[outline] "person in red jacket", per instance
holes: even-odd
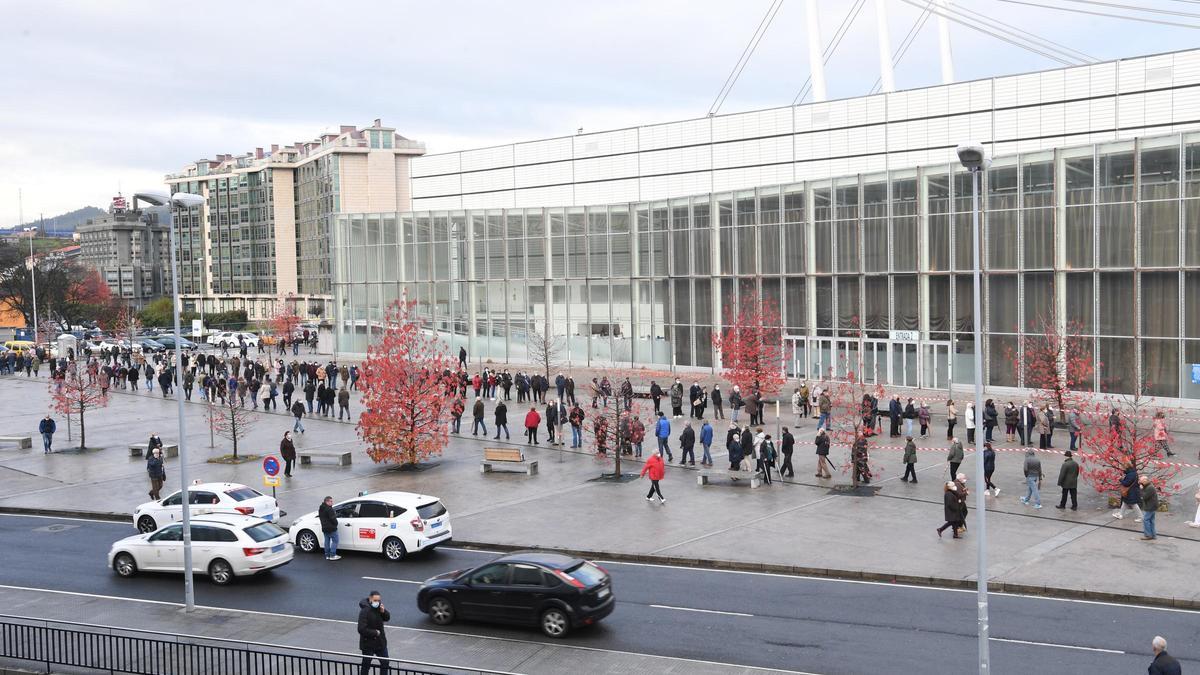
[[[651,501],[653,495],[657,494],[661,504],[665,504],[665,499],[662,494],[660,487],[660,482],[663,478],[665,474],[665,465],[660,452],[656,451],[646,460],[640,475],[645,476],[648,474],[651,481],[651,487],[646,497],[646,501]]]
[[[532,444],[538,444],[537,435],[537,430],[542,418],[535,407],[531,407],[525,418],[525,424],[528,442]]]

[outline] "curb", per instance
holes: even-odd
[[[972,579],[896,574],[856,570],[849,570],[727,560],[608,552],[552,547],[530,546],[469,541],[455,538],[452,543],[453,548],[508,553],[522,551],[545,551],[589,559],[703,569],[773,574],[937,588],[974,590],[978,587]],[[989,592],[1070,600],[1080,600],[1200,611],[1200,600],[1127,594],[993,581],[988,584]],[[131,522],[128,515],[105,512],[0,506],[0,514],[88,519],[118,523]]]

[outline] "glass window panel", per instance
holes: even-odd
[[[665,275],[667,268],[667,260],[668,256],[667,247],[667,232],[653,232],[651,236],[651,244],[653,252],[650,263],[654,275]]]
[[[1141,199],[1173,199],[1179,195],[1179,145],[1174,139],[1150,139],[1143,142],[1140,160],[1141,184]]]
[[[988,339],[990,347],[988,362],[988,383],[995,386],[1017,386],[1017,369],[1013,367],[1013,360],[1018,351],[1018,337],[1014,335],[991,335]]]
[[[893,279],[893,328],[899,330],[919,330],[919,318],[918,311],[919,305],[918,280],[916,276],[906,275],[895,275]]]
[[[868,331],[868,336],[875,337],[881,332],[885,337],[889,328],[890,316],[890,308],[888,284],[888,278],[882,275],[865,277],[865,294],[864,298],[865,310],[865,316],[862,322],[862,327]],[[839,279],[839,291],[842,286]]]
[[[1065,209],[1066,233],[1066,257],[1067,267],[1077,269],[1089,269],[1094,267],[1094,246],[1095,236],[1092,205],[1069,207]]]
[[[1200,197],[1200,142],[1190,142],[1185,145],[1185,179],[1187,184],[1186,197]]]
[[[954,215],[954,270],[973,270],[973,260],[972,215],[968,213],[959,213]]]
[[[609,237],[612,259],[612,276],[617,277],[628,277],[632,275],[632,256],[630,248],[632,241],[630,234],[614,234]],[[532,248],[529,252],[530,258],[530,276],[533,276],[532,268],[533,264],[532,257],[533,253]]]
[[[917,216],[919,196],[917,179],[913,170],[893,172],[891,184],[892,217]]]
[[[589,208],[587,213],[588,231],[589,234],[608,234],[608,219],[606,207],[597,207],[595,208]]]
[[[719,236],[720,238],[720,261],[721,265],[720,272],[723,274],[732,274],[734,271],[734,237],[733,228],[721,228]]]
[[[526,236],[532,238],[538,238],[546,235],[544,217],[542,211],[530,209],[526,211],[525,217],[526,221]]]
[[[790,274],[795,273],[805,273],[805,227],[802,221],[783,225],[783,265],[784,271]]]
[[[703,231],[693,231],[692,235],[691,244],[693,251],[693,273],[701,276],[710,275],[712,266],[711,261],[711,248],[712,234],[711,230],[705,230]]]
[[[836,222],[837,230],[837,271],[840,273],[855,272],[859,271],[859,237],[857,221],[840,221]]]
[[[1066,321],[1077,326],[1079,331],[1083,334],[1094,334],[1095,329],[1094,318],[1094,276],[1090,273],[1074,273],[1065,275],[1066,311]]]
[[[673,304],[672,323],[685,324],[691,323],[691,306],[690,281],[686,280],[675,280],[672,284],[674,293]]]
[[[628,234],[630,230],[630,221],[628,209],[625,207],[611,207],[609,218],[610,234]],[[529,236],[533,236],[532,231]]]
[[[729,195],[717,195],[718,205],[719,227],[731,227],[733,223],[733,206],[732,201]]]
[[[526,239],[526,251],[528,258],[528,277],[532,279],[540,279],[545,278],[546,274],[545,239]],[[626,263],[628,266],[628,259]]]
[[[506,237],[510,239],[517,238],[524,238],[524,221],[522,213],[509,212],[506,218]],[[436,235],[436,227],[435,229],[435,237]]]
[[[844,331],[851,329],[857,329],[861,328],[860,285],[860,276],[837,277],[838,308],[838,327]]]
[[[794,332],[800,332],[807,326],[805,277],[787,277],[785,280],[783,309],[786,326]]]
[[[593,278],[607,278],[610,274],[609,269],[607,243],[608,245],[608,237],[603,235],[592,235],[588,237],[589,241],[588,263],[588,275]]]
[[[605,281],[588,281],[588,288],[590,301],[588,309],[593,324],[608,322],[610,317],[609,310],[609,284]],[[572,307],[572,317],[574,314]]]
[[[759,201],[759,223],[780,223],[780,200],[778,188],[764,188],[760,190]]]
[[[689,366],[693,365],[691,346],[691,329],[685,326],[673,326],[675,356],[676,364],[682,366]]]
[[[791,223],[800,223],[804,222],[804,216],[806,196],[803,185],[796,185],[794,186],[789,186],[785,189],[783,201],[784,213],[783,211],[784,222]]]
[[[827,330],[832,328],[832,279],[829,277],[815,277],[816,289],[816,315],[817,329],[827,331],[823,334],[829,334]]]
[[[1036,160],[1029,158],[1023,158],[1022,171],[1022,206],[1027,207],[1053,206],[1054,172],[1054,166],[1051,160]]]
[[[1151,396],[1166,397],[1178,397],[1180,380],[1179,345],[1178,340],[1154,340],[1146,339],[1141,341],[1142,351],[1142,376],[1144,393]]]
[[[753,274],[757,272],[757,262],[756,258],[757,248],[755,240],[756,228],[752,227],[738,227],[737,232],[737,253],[738,261],[737,274]]]
[[[961,213],[970,213],[973,209],[973,183],[972,174],[964,170],[956,170],[951,177],[954,195],[953,211]],[[986,205],[986,196],[982,191],[984,187],[980,186],[980,206]]]
[[[1142,334],[1157,337],[1179,337],[1178,272],[1171,272],[1155,272],[1141,273],[1141,286],[1140,290],[1141,306]]]
[[[1184,274],[1184,289],[1185,293],[1184,310],[1184,325],[1185,337],[1194,338],[1200,338],[1200,272],[1189,271]]]
[[[888,221],[885,219],[863,220],[863,255],[864,271],[868,273],[886,272],[888,268],[888,234],[887,229]]]
[[[1134,393],[1137,368],[1135,353],[1135,340],[1127,338],[1100,338],[1097,359],[1101,390],[1107,393],[1130,394]]]
[[[1099,267],[1133,267],[1134,221],[1134,204],[1103,204],[1097,206],[1098,223]]]
[[[556,278],[562,278],[567,276],[566,263],[566,254],[567,248],[566,239],[562,237],[554,237],[550,240],[551,254],[551,277]],[[648,259],[644,262],[648,265]],[[649,274],[648,269],[645,274]]]
[[[686,231],[674,231],[670,233],[672,244],[672,249],[671,263],[672,265],[671,274],[681,276],[685,276],[690,274],[690,258],[689,241],[694,236],[693,233]]]
[[[759,227],[759,248],[761,259],[761,273],[766,274],[777,274],[781,272],[780,263],[781,239],[781,226],[777,224],[768,224]]]
[[[859,213],[859,186],[857,177],[838,178],[835,182],[836,219],[844,220],[857,218]]]
[[[931,340],[933,334],[950,332],[951,303],[950,296],[950,276],[930,276],[928,279],[929,329],[931,333]]]
[[[693,323],[700,325],[710,325],[713,323],[712,306],[712,283],[711,279],[698,279],[694,282],[693,293],[694,291],[693,304],[694,310]]]
[[[692,228],[698,230],[708,230],[711,226],[711,206],[707,198],[697,198],[692,207]]]
[[[524,278],[525,274],[524,265],[525,260],[524,255],[524,239],[516,239],[508,241],[508,277],[514,279]]]
[[[587,276],[588,262],[587,246],[586,236],[570,236],[565,238],[566,245],[567,257],[569,264],[569,276],[582,278]]]
[[[1055,249],[1053,220],[1055,212],[1050,207],[1039,209],[1026,209],[1022,211],[1022,218],[1024,257],[1023,262],[1024,269],[1048,269],[1053,267]]]
[[[862,188],[863,218],[885,218],[888,214],[888,184],[884,181],[878,181],[871,178],[865,180]]]
[[[678,200],[672,202],[671,213],[671,221],[670,226],[672,230],[680,230],[689,229],[690,223],[690,213],[688,204],[685,200],[682,204]]]
[[[1096,201],[1102,203],[1132,201],[1135,175],[1135,166],[1132,142],[1101,146],[1097,159],[1097,183],[1098,189]]]
[[[813,218],[817,221],[827,221],[832,219],[831,188],[828,185],[820,187],[813,188]]]
[[[937,215],[928,217],[928,266],[930,271],[950,271],[950,223],[948,215]]]
[[[1045,324],[1054,319],[1054,288],[1053,275],[1049,273],[1032,273],[1021,276],[1024,285],[1022,292],[1024,303],[1024,324],[1026,332],[1041,333]]]
[[[989,210],[1015,209],[1018,205],[1018,169],[1014,159],[1007,159],[1008,165],[1001,165],[999,161],[988,170],[987,182],[988,188],[988,205]]]
[[[892,220],[893,233],[892,238],[892,258],[894,271],[916,272],[918,259],[917,255],[919,239],[917,233],[917,219],[913,217],[899,217]]]
[[[814,225],[815,247],[815,273],[830,273],[833,271],[832,266],[832,224],[828,222],[819,222]]]
[[[584,209],[577,207],[573,207],[567,211],[567,235],[582,235],[586,233],[585,228],[585,218]]]
[[[955,314],[954,318],[956,330],[961,333],[971,333],[974,327],[973,314],[973,278],[969,275],[955,275],[955,281],[954,296]]]
[[[1183,200],[1183,215],[1185,223],[1184,242],[1184,265],[1189,266],[1200,266],[1200,200]]]
[[[737,225],[752,225],[756,223],[755,204],[755,200],[753,192],[739,192],[736,197],[736,221]]]
[[[1103,273],[1099,275],[1099,288],[1100,310],[1098,320],[1098,334],[1103,335],[1133,335],[1134,321],[1134,289],[1132,272],[1122,272],[1118,273]]]
[[[1140,245],[1141,266],[1148,267],[1179,266],[1179,205],[1177,201],[1172,201],[1144,202],[1140,205],[1141,209],[1139,227],[1141,240]]]
[[[1068,156],[1064,158],[1064,188],[1066,203],[1067,205],[1092,203],[1095,177],[1094,164],[1091,148],[1078,150],[1080,156]]]
[[[929,213],[934,214],[948,213],[950,209],[949,199],[950,195],[948,173],[934,173],[926,174],[927,196]]]
[[[1018,278],[1014,275],[1002,275],[994,274],[987,277],[988,289],[987,314],[989,318],[989,328],[991,332],[1016,333],[1018,325]],[[970,293],[970,287],[966,290]]]
[[[1018,211],[997,211],[989,212],[986,219],[988,238],[988,269],[1009,270],[1017,270],[1018,254],[1018,241],[1017,237]]]

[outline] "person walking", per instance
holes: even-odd
[[[332,496],[326,496],[318,510],[318,515],[324,538],[325,560],[335,561],[341,558],[337,553],[338,543],[338,521],[333,508],[333,500]]]
[[[947,429],[946,436],[948,440],[954,437],[953,430],[957,423],[958,414],[956,405],[953,399],[947,399]]]
[[[1167,431],[1164,411],[1158,410],[1153,417],[1152,425],[1154,440],[1157,448],[1168,457],[1172,457],[1175,453],[1170,449],[1169,442],[1169,437]]]
[[[827,392],[822,390],[818,398],[818,409],[819,413],[818,422],[818,428],[828,430],[830,423],[830,419],[832,408],[832,401]]]
[[[917,461],[917,449],[912,437],[908,436],[906,439],[906,443],[902,460],[905,465],[905,471],[902,477],[902,482],[910,482],[914,484],[918,482],[915,469],[915,465]]]
[[[652,497],[657,494],[661,504],[665,504],[665,499],[662,494],[660,486],[660,481],[665,477],[665,465],[660,451],[656,451],[649,456],[640,473],[640,477],[648,476],[651,482],[651,486],[646,498],[648,502],[652,501]]]
[[[302,434],[306,431],[302,423],[302,418],[305,413],[305,405],[298,399],[292,403],[290,411],[295,418],[295,422],[293,428],[293,432],[298,432]]]
[[[1141,487],[1141,505],[1143,513],[1143,533],[1142,540],[1156,540],[1155,520],[1159,505],[1159,500],[1156,487],[1147,475],[1141,475],[1138,480]]]
[[[496,433],[494,438],[499,440],[502,429],[506,440],[510,440],[509,430],[507,424],[507,407],[503,399],[498,401],[494,411],[494,420]]]
[[[680,436],[681,459],[679,463],[682,466],[689,463],[690,456],[690,465],[695,466],[694,447],[696,439],[696,434],[692,427],[691,421],[689,418],[684,424],[684,428]]]
[[[668,461],[673,459],[669,446],[668,441],[671,429],[669,421],[664,414],[660,412],[655,427],[655,433],[657,441],[658,454],[665,454]]]
[[[1182,675],[1180,663],[1172,656],[1167,651],[1167,642],[1165,638],[1156,635],[1152,641],[1152,647],[1154,658],[1151,664],[1148,668],[1148,675]]]
[[[952,534],[955,539],[961,538],[958,527],[961,517],[961,502],[957,495],[957,484],[952,480],[946,482],[944,486],[943,502],[944,510],[944,524],[937,528],[937,533],[940,540],[945,529],[952,528]]]
[[[766,434],[763,440],[759,445],[758,451],[765,484],[771,484],[771,473],[775,466],[777,458],[777,452],[774,443],[770,434]]]
[[[1119,510],[1112,516],[1121,520],[1127,508],[1131,508],[1138,515],[1134,522],[1143,522],[1144,516],[1141,507],[1141,492],[1137,472],[1132,461],[1127,461],[1125,467],[1125,472],[1120,482],[1121,488],[1121,504]]]
[[[656,382],[652,380],[650,386],[650,396],[656,414],[661,412],[661,400],[663,397],[663,391],[660,385]]]
[[[1056,508],[1061,510],[1065,508],[1069,495],[1071,502],[1071,510],[1077,510],[1077,488],[1079,472],[1079,468],[1073,457],[1073,452],[1069,450],[1064,453],[1064,461],[1060,468],[1057,484],[1061,489],[1061,499]]]
[[[830,439],[824,427],[818,426],[818,430],[814,442],[817,459],[817,470],[815,477],[828,479],[832,477],[829,469],[832,465],[828,458],[830,447]]]
[[[949,465],[949,475],[952,477],[956,475],[959,467],[963,461],[965,456],[963,446],[957,437],[952,439],[947,458]]]
[[[783,427],[781,438],[781,452],[783,460],[779,470],[780,478],[787,477],[794,477],[794,468],[792,464],[792,458],[794,451],[795,439],[787,427]],[[711,459],[708,465],[711,466]]]
[[[1040,499],[1040,485],[1043,475],[1041,464],[1034,449],[1027,449],[1023,467],[1023,471],[1027,487],[1027,492],[1026,496],[1021,498],[1021,502],[1027,506],[1032,501],[1035,509],[1041,509],[1042,505]]]
[[[43,440],[44,448],[44,454],[48,454],[52,453],[52,439],[57,428],[55,420],[48,414],[40,421],[38,428]]]
[[[366,675],[370,672],[373,661],[378,661],[380,675],[387,675],[389,671],[387,640],[384,623],[390,621],[390,614],[385,608],[379,592],[373,590],[359,604],[360,610],[357,623],[360,651],[363,656],[359,671],[360,675]]]
[[[156,501],[162,498],[160,492],[166,479],[166,474],[161,449],[156,448],[150,455],[147,461],[147,471],[151,486],[149,493],[149,498]]]
[[[995,469],[996,452],[991,443],[985,443],[983,456],[985,479],[985,492],[990,490],[993,497],[997,497],[1000,493],[1000,489],[993,484],[991,478],[994,473]]]
[[[529,411],[526,415],[525,419],[526,437],[528,443],[538,445],[537,430],[541,421],[541,417],[537,411],[535,406],[531,406]],[[477,405],[482,406],[482,403],[477,403]]]
[[[702,466],[712,467],[712,458],[710,452],[710,448],[713,441],[713,429],[707,419],[701,419],[702,423],[699,440],[702,447],[702,457],[701,462]]]
[[[339,408],[338,420],[341,421],[343,418],[343,414],[352,421],[354,421],[349,409],[350,397],[349,391],[344,384],[339,390],[337,396],[337,400]]]
[[[160,436],[156,432],[152,432],[148,440],[146,451],[144,456],[148,459],[152,455],[153,450],[157,449],[161,451],[163,448],[163,443]]]
[[[488,433],[484,417],[484,404],[481,397],[478,394],[473,405],[473,435],[478,435],[479,429],[482,426],[485,437]]]
[[[296,457],[296,451],[294,443],[291,437],[291,432],[285,431],[281,440],[279,450],[281,458],[285,461],[284,472],[284,476],[288,477],[292,476],[292,470]]]

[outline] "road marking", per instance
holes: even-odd
[[[663,605],[653,604],[648,606],[655,608],[702,613],[733,616],[748,617],[753,617],[753,614],[725,611],[702,609]]]
[[[1123,655],[1127,653],[1126,651],[1107,649],[1062,644],[1031,641],[990,637],[989,640],[994,641],[1008,643],[1060,648]]]
[[[363,576],[362,579],[397,583],[414,584],[423,584],[423,581],[418,581],[398,579],[367,576]]]
[[[660,659],[680,662],[739,668],[762,672],[779,673],[787,673],[791,675],[820,675],[812,672],[787,670],[708,660],[668,656],[658,654],[609,649],[535,640],[525,640],[452,631],[401,626],[387,626],[389,630],[409,631],[439,635],[450,635],[461,637],[564,649],[633,656],[652,659]],[[182,603],[57,590],[26,587],[0,584],[0,588],[38,593],[47,593],[71,596],[183,607]],[[287,618],[308,621],[314,620],[312,616],[250,610],[213,606],[195,605],[200,609]],[[347,625],[357,625],[357,621],[320,618],[316,620]]]
[[[37,518],[57,520],[63,520],[89,522],[100,523],[112,525],[123,525],[132,526],[132,519],[119,521],[115,520],[108,520],[92,518],[86,518],[59,516],[40,515],[36,514],[6,513],[0,513],[1,517],[30,518]]]

